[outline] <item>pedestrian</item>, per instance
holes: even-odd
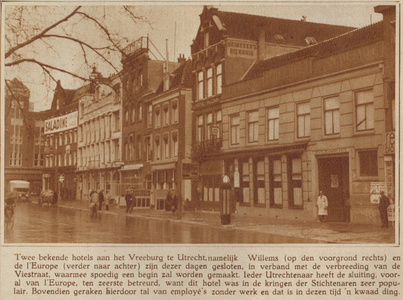
[[[172,203],[172,197],[170,192],[168,192],[165,203],[165,211],[171,211]]]
[[[103,190],[100,190],[99,194],[98,198],[99,196],[99,210],[102,210],[102,207],[104,200]]]
[[[90,204],[91,214],[91,218],[96,218],[97,214],[98,205],[99,201],[99,196],[97,192],[96,191],[92,191],[94,192],[91,192]]]
[[[176,212],[177,208],[177,196],[176,193],[172,199],[172,203],[171,210],[173,214]]]
[[[109,190],[106,190],[105,199],[105,208],[108,212],[109,208],[109,207],[111,196],[109,193]]]
[[[325,195],[324,196],[322,191],[320,191],[319,198],[318,196],[317,203],[318,209],[319,221],[322,222],[325,220],[325,216],[329,215],[328,214],[328,200],[326,196]]]
[[[380,213],[381,220],[382,224],[382,228],[388,228],[388,222],[387,209],[390,204],[390,200],[389,199],[384,193],[384,191],[380,191],[379,209]]]
[[[55,205],[58,201],[58,195],[57,191],[54,191],[53,196],[52,203],[50,204]]]
[[[130,214],[133,210],[133,208],[136,204],[136,197],[134,191],[132,193],[132,200],[130,210]]]
[[[128,190],[127,188],[125,197],[126,205],[126,213],[128,213],[131,208],[132,204],[132,193],[131,195],[129,188]]]

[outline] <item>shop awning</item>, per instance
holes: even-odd
[[[134,164],[130,165],[125,165],[119,170],[123,171],[138,170],[142,168],[143,166],[143,164]]]

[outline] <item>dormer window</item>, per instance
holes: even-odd
[[[308,45],[317,44],[317,42],[315,38],[313,37],[306,37],[305,40]]]
[[[209,32],[205,32],[204,35],[204,48],[210,47],[209,46]]]

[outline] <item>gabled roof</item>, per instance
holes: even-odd
[[[187,61],[183,63],[176,69],[171,73],[170,87],[169,90],[176,88],[180,86],[186,88],[191,88],[193,83],[192,76],[193,76],[192,71],[192,62],[189,58]],[[163,80],[158,87],[156,94],[159,94],[163,92]]]
[[[339,36],[308,47],[303,48],[298,50],[257,62],[248,72],[244,77],[243,80],[249,80],[261,76],[265,70],[281,66],[297,60],[305,59],[309,57],[320,57],[329,55],[333,53],[343,51],[368,44],[378,41],[383,39],[383,23],[379,22],[350,32],[349,32]]]
[[[201,35],[206,24],[211,24],[220,34],[222,39],[226,37],[254,41],[258,41],[261,29],[265,30],[265,42],[270,43],[281,44],[299,47],[305,47],[314,41],[319,42],[335,37],[355,29],[354,27],[341,26],[286,19],[246,14],[230,12],[220,11],[216,8],[205,7],[200,17],[201,23],[195,40],[193,46],[194,53],[202,50],[203,39]]]
[[[312,37],[318,42],[337,36],[354,29],[353,27],[341,26],[324,24],[295,20],[284,19],[246,14],[236,13],[230,12],[216,11],[216,14],[219,18],[229,37],[257,41],[259,37],[260,28],[264,28],[266,42],[281,43],[289,45],[302,46],[307,46],[306,38]]]

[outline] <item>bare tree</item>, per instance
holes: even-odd
[[[14,5],[5,7],[5,79],[10,80],[19,72],[29,73],[33,83],[47,85],[47,91],[54,87],[60,76],[68,76],[73,81],[81,80],[88,81],[88,72],[95,64],[100,65],[114,73],[118,73],[120,68],[120,58],[124,48],[130,40],[137,38],[136,34],[139,23],[149,25],[149,21],[144,17],[137,15],[135,6],[79,6],[75,7],[69,6],[36,6]]]

